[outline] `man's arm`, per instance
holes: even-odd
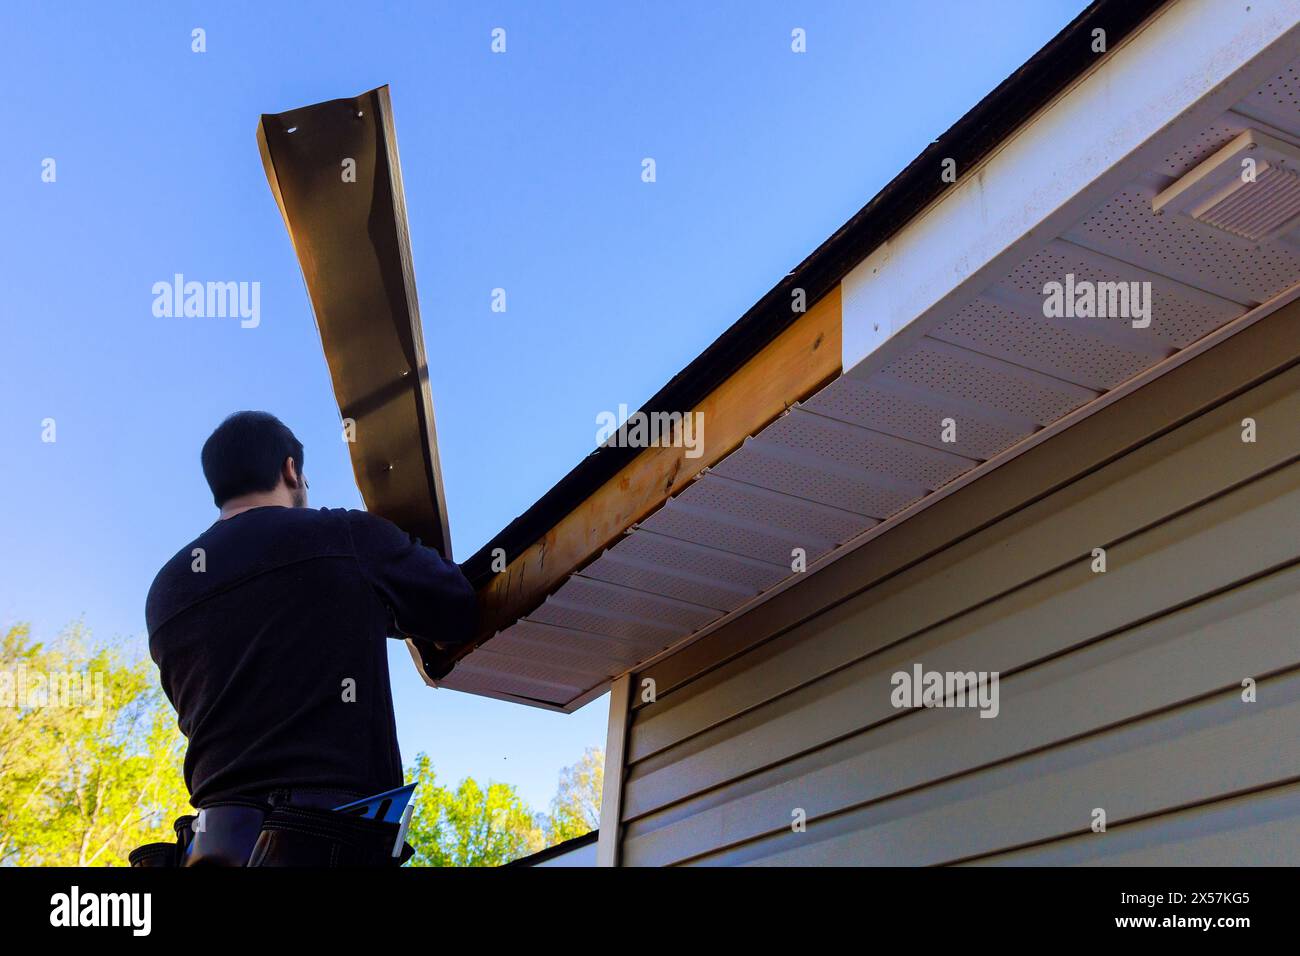
[[[432,642],[447,647],[464,644],[474,637],[477,618],[477,599],[474,591],[457,564],[442,557],[435,549],[427,547],[385,519],[361,511],[347,511],[346,515],[350,528],[355,552],[363,574],[391,613],[391,635],[414,639],[423,652]]]

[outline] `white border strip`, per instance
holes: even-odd
[[[596,867],[617,867],[621,840],[621,815],[627,734],[631,709],[631,674],[625,674],[615,680],[611,688],[607,738],[604,762],[602,798],[597,848]]]

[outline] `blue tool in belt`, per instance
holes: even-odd
[[[398,824],[399,828],[392,854],[395,857],[400,856],[414,807],[410,803],[413,792],[418,785],[417,782],[348,803],[334,808],[334,812],[343,813],[379,821]]]

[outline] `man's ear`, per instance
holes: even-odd
[[[282,465],[281,474],[285,484],[290,488],[294,488],[299,487],[302,483],[300,474],[298,472],[296,464],[292,456],[287,456]]]

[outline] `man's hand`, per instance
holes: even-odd
[[[417,669],[427,686],[438,688],[440,681],[452,671],[456,662],[454,651],[442,643],[407,637],[406,642]]]

